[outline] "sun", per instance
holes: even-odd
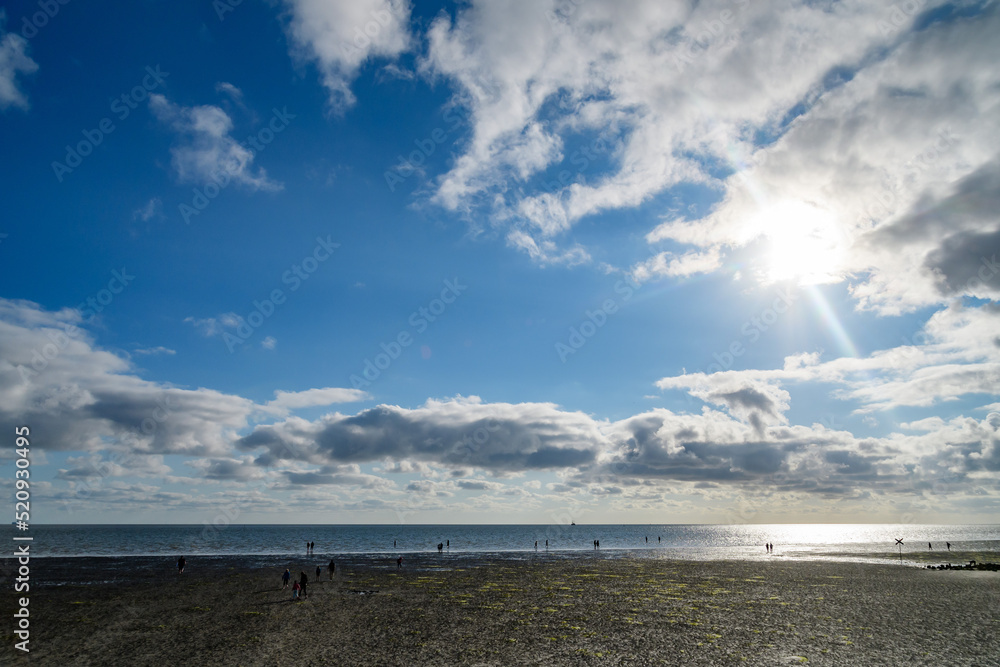
[[[814,204],[801,201],[789,200],[777,204],[761,212],[752,222],[754,235],[766,237],[766,244],[762,254],[764,276],[767,282],[792,281],[800,285],[836,282],[840,279],[839,270],[843,265],[846,241],[842,230],[831,212]]]

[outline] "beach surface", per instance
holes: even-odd
[[[54,558],[32,561],[30,655],[15,650],[12,623],[4,624],[0,664],[9,665],[457,665],[1000,665],[1000,572],[929,571],[900,565],[788,560],[697,562],[655,559],[545,556],[456,558],[437,554],[406,555],[400,570],[393,557],[340,557],[333,582],[326,571],[329,555],[288,558],[190,558],[183,575],[169,558]],[[291,589],[280,590],[283,568],[309,574],[308,599],[292,601]],[[10,620],[18,597],[9,581],[2,612]],[[5,580],[10,578],[12,560],[3,562]],[[323,566],[323,576],[316,581],[315,566]]]

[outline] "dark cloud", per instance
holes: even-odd
[[[926,268],[934,273],[936,285],[941,294],[946,296],[973,294],[977,296],[983,296],[987,294],[1000,294],[1000,267],[997,263],[997,257],[1000,253],[1000,228],[988,231],[958,233],[946,238],[939,247],[928,255],[924,263]]]
[[[294,421],[259,427],[236,443],[241,450],[267,449],[258,459],[258,463],[271,463],[279,459],[299,459],[319,463],[360,463],[391,459],[410,459],[466,468],[474,467],[498,474],[531,470],[573,468],[591,463],[606,442],[593,421],[584,415],[562,411],[555,406],[543,404],[495,404],[486,406],[474,401],[430,401],[418,410],[382,405],[351,416],[329,415],[311,424]]]

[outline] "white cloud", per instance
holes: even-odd
[[[887,10],[864,2],[839,3],[835,12],[811,3],[702,2],[693,7],[678,3],[593,1],[584,3],[508,2],[473,2],[454,17],[439,16],[428,31],[429,50],[422,71],[448,78],[459,89],[455,99],[471,110],[473,129],[466,147],[437,185],[434,201],[453,211],[484,205],[498,220],[521,221],[543,239],[563,232],[584,216],[604,210],[635,206],[680,182],[714,183],[713,165],[753,151],[755,130],[780,132],[779,121],[798,104],[810,105],[824,89],[824,79],[837,67],[855,68],[888,41],[876,26]],[[533,192],[529,179],[548,169],[566,169],[571,178],[563,186]],[[566,141],[599,133],[599,139],[573,151]]]
[[[694,275],[713,272],[721,266],[722,258],[719,248],[711,248],[705,252],[689,251],[679,256],[669,252],[663,252],[633,267],[631,274],[633,279],[640,284],[661,276],[674,277],[688,277]]]
[[[162,95],[154,93],[150,95],[149,107],[157,119],[178,133],[178,144],[171,149],[172,162],[179,180],[183,182],[207,183],[214,181],[233,182],[253,190],[276,191],[283,188],[282,184],[269,179],[263,168],[253,169],[254,152],[229,135],[233,129],[233,122],[227,113],[217,106],[208,105],[184,107],[172,103]]]
[[[208,389],[184,389],[140,379],[128,361],[98,348],[89,334],[75,327],[81,318],[76,310],[49,312],[29,302],[0,300],[0,428],[30,422],[41,450],[78,452],[56,475],[70,490],[53,489],[49,498],[72,499],[78,487],[94,491],[89,507],[103,507],[118,500],[125,507],[194,506],[153,486],[115,481],[127,477],[173,477],[162,456],[179,455],[207,481],[237,484],[251,479],[288,489],[349,487],[373,493],[345,499],[308,493],[294,502],[383,509],[375,495],[397,492],[395,484],[380,475],[398,473],[421,474],[407,489],[426,498],[442,498],[470,490],[487,505],[498,506],[489,494],[507,494],[509,488],[498,480],[534,471],[557,473],[562,481],[551,490],[590,498],[612,496],[624,503],[655,503],[658,493],[641,489],[665,484],[674,489],[693,487],[781,491],[794,503],[814,495],[858,498],[865,494],[913,494],[931,486],[964,494],[972,483],[988,498],[996,495],[982,481],[1000,470],[1000,412],[990,411],[983,419],[930,417],[905,424],[900,432],[879,438],[861,438],[826,425],[791,425],[787,416],[792,399],[782,382],[829,382],[842,384],[843,395],[871,406],[923,404],[970,391],[969,368],[989,367],[994,375],[983,378],[978,390],[993,394],[1000,378],[1000,347],[993,342],[1000,309],[948,309],[930,319],[919,345],[878,352],[866,358],[821,362],[815,354],[790,357],[783,369],[687,375],[661,381],[661,387],[684,388],[721,410],[706,406],[699,415],[655,409],[611,422],[549,403],[487,403],[476,397],[434,398],[415,408],[381,405],[350,415],[333,412],[311,421],[286,415],[297,409],[369,399],[365,392],[343,388],[320,388],[297,392],[280,391],[266,405]],[[254,423],[262,414],[281,417],[277,423]],[[887,376],[884,380],[865,379],[873,369]],[[537,487],[531,480],[510,498]],[[252,506],[274,508],[265,496]],[[378,466],[371,474],[361,470],[366,463]]]
[[[966,294],[991,299],[1000,295],[1000,277],[989,261],[1000,248],[1000,226],[994,213],[1000,200],[1000,120],[991,112],[1000,100],[1000,75],[993,64],[1000,58],[1000,48],[994,36],[1000,28],[1000,14],[994,5],[976,17],[960,18],[901,36],[884,58],[872,58],[850,80],[818,97],[773,145],[762,151],[746,145],[738,151],[745,163],[736,160],[737,173],[727,179],[724,199],[708,216],[697,220],[666,220],[650,237],[707,247],[751,245],[763,249],[793,230],[813,233],[788,247],[785,256],[798,253],[802,272],[819,263],[828,274],[826,283],[856,277],[851,290],[861,306],[892,315]],[[762,277],[774,268],[764,254],[755,266]],[[989,279],[975,276],[983,270]]]
[[[243,103],[243,92],[236,86],[227,82],[217,82],[215,86],[216,92],[222,93],[230,97],[235,103],[242,105]]]
[[[172,349],[160,346],[149,348],[140,348],[133,351],[133,355],[158,355],[162,354],[169,355],[175,355],[176,351]]]
[[[5,33],[2,28],[6,18],[6,12],[0,8],[0,109],[5,109],[12,106],[27,110],[29,106],[29,102],[26,96],[20,88],[17,80],[18,74],[32,74],[38,70],[38,65],[28,54],[28,42],[20,35],[13,33]]]
[[[329,93],[331,106],[340,111],[356,102],[350,86],[360,69],[371,59],[378,58],[392,59],[409,48],[410,38],[408,26],[411,8],[408,0],[285,0],[291,11],[291,18],[287,30],[301,58],[316,62]]]
[[[277,343],[277,339],[272,336],[266,336],[261,342],[261,347],[268,350],[275,350]]]
[[[133,211],[132,219],[147,222],[154,217],[162,214],[162,201],[158,198],[152,198],[143,206]]]
[[[370,398],[369,394],[361,390],[344,388],[316,388],[298,392],[276,391],[274,399],[263,406],[266,411],[278,414],[287,414],[291,411],[305,408],[326,406],[341,403],[346,403],[362,401]]]
[[[659,380],[656,385],[663,389],[685,389],[694,396],[717,403],[713,398],[720,388],[747,386],[757,387],[799,382],[826,383],[840,386],[832,396],[859,403],[856,412],[867,412],[905,406],[925,407],[971,394],[995,394],[1000,382],[1000,346],[996,342],[1000,311],[998,307],[965,308],[957,304],[934,314],[913,340],[897,347],[876,351],[864,358],[844,357],[821,363],[817,354],[799,354],[787,356],[782,369],[726,371],[709,374],[691,373]]]

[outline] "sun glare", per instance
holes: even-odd
[[[765,210],[753,221],[757,233],[767,238],[767,244],[763,255],[764,271],[768,282],[793,281],[801,285],[831,282],[837,279],[836,273],[840,266],[845,245],[845,239],[832,213],[815,205],[800,201],[786,201]]]

